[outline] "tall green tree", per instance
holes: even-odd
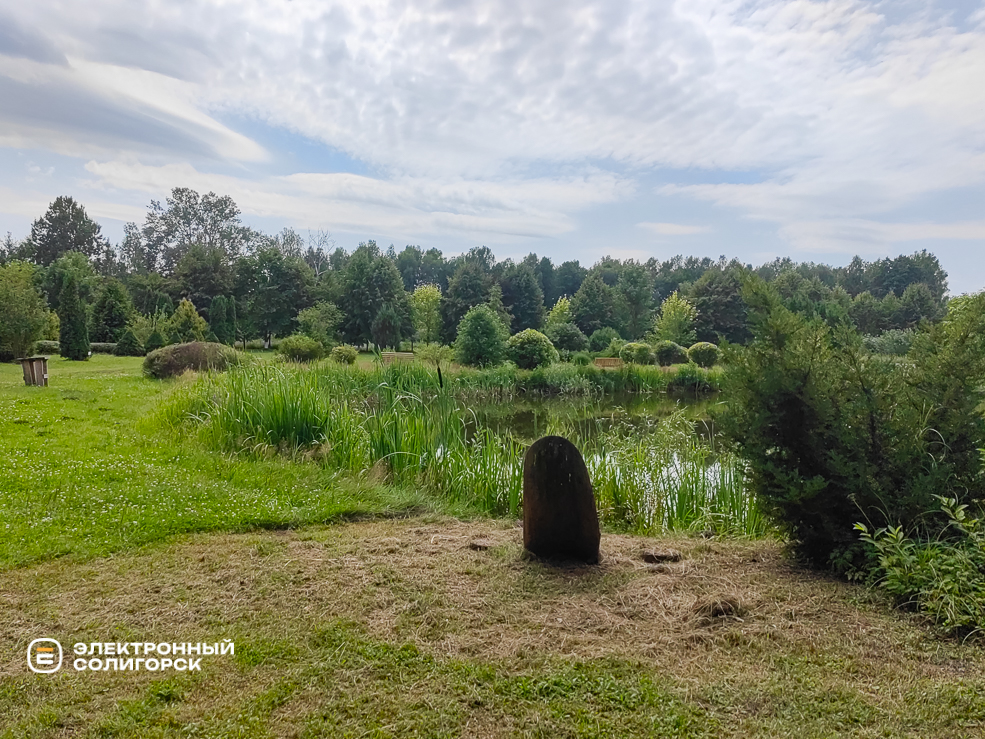
[[[217,295],[212,301],[209,308],[209,323],[212,331],[220,342],[229,345],[234,345],[236,338],[235,300],[224,295]]]
[[[273,336],[286,336],[293,330],[296,316],[299,310],[309,306],[311,301],[310,295],[313,278],[311,270],[302,259],[285,256],[274,244],[268,244],[237,261],[236,293],[242,310],[237,309],[238,324],[244,336],[257,336],[264,339],[265,345],[269,348]]]
[[[426,343],[434,343],[439,341],[441,326],[440,306],[441,302],[441,292],[438,286],[434,284],[423,284],[418,286],[410,296],[415,327],[420,340]]]
[[[483,304],[471,308],[463,318],[458,328],[455,349],[457,361],[463,365],[480,366],[487,366],[501,363],[505,357],[508,332],[502,321],[488,305]]]
[[[604,327],[613,327],[616,323],[616,298],[612,288],[607,285],[600,274],[591,274],[584,281],[572,300],[571,307],[576,325],[587,335]]]
[[[697,316],[697,310],[688,300],[675,291],[662,303],[659,314],[654,322],[652,340],[657,341],[666,340],[687,347],[695,343],[696,338],[695,323]]]
[[[51,203],[46,213],[32,224],[30,236],[27,241],[27,249],[34,263],[47,267],[68,252],[78,252],[87,258],[95,258],[103,252],[105,240],[101,235],[101,227],[88,217],[83,206],[76,202],[72,197],[60,196]]]
[[[67,359],[79,361],[89,359],[90,345],[87,310],[80,297],[78,278],[74,272],[68,272],[59,299],[59,308],[58,312],[60,324],[59,334],[60,354]]]
[[[232,294],[233,285],[233,272],[231,263],[225,251],[219,247],[207,247],[200,244],[192,244],[187,249],[176,266],[171,279],[178,297],[187,298],[197,305],[209,307],[216,296]],[[206,310],[203,317],[211,323],[213,318]]]
[[[359,246],[348,259],[343,284],[341,303],[344,307],[345,319],[342,326],[343,339],[354,344],[364,344],[372,341],[373,333],[372,326],[381,308],[388,303],[400,318],[401,337],[411,335],[413,328],[410,302],[404,287],[402,278],[393,261],[381,253],[375,242],[371,241]]]
[[[68,273],[75,274],[80,298],[85,305],[91,305],[95,299],[102,281],[96,273],[90,260],[84,255],[78,252],[71,251],[63,254],[43,271],[42,288],[47,298],[48,304],[53,310],[58,310],[60,297]]]
[[[503,282],[503,299],[512,317],[512,331],[518,332],[529,328],[536,329],[541,328],[544,322],[545,312],[543,292],[533,268],[527,263],[521,263],[509,272]]]
[[[34,267],[26,262],[14,261],[0,267],[0,349],[7,349],[15,358],[26,356],[34,342],[41,339],[49,320],[43,297],[34,286]]]
[[[580,288],[587,275],[587,270],[581,266],[577,260],[573,260],[564,262],[554,270],[554,282],[553,303],[558,298],[562,296],[573,297]]]
[[[169,321],[172,334],[179,342],[203,341],[209,329],[207,322],[198,312],[191,300],[182,299]]]
[[[338,329],[344,319],[343,315],[334,303],[323,301],[299,312],[297,318],[298,327],[301,333],[321,343],[325,348],[329,348],[338,343]]]
[[[380,348],[397,348],[401,340],[404,327],[402,319],[396,308],[388,303],[384,303],[379,310],[371,326],[371,331],[373,343]]]
[[[134,309],[127,290],[121,282],[114,278],[109,278],[102,287],[94,304],[92,315],[92,340],[99,342],[116,342],[125,329],[134,313]]]
[[[747,310],[742,293],[742,271],[733,265],[724,268],[709,269],[692,287],[687,297],[697,309],[696,331],[698,340],[718,343],[723,339],[733,343],[743,343],[749,339],[750,335],[746,322]]]
[[[641,338],[650,326],[652,320],[653,282],[647,270],[641,265],[635,262],[628,261],[624,264],[615,287],[619,297],[619,306],[624,318],[625,335],[632,339]]]
[[[464,316],[472,307],[485,303],[489,298],[489,293],[492,283],[492,277],[477,262],[466,262],[459,265],[449,280],[447,289],[444,294],[441,309],[444,334],[447,342],[454,340],[458,326]]]

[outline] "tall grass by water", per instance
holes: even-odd
[[[387,484],[417,488],[498,515],[520,515],[524,444],[509,433],[499,433],[483,425],[453,388],[441,389],[426,367],[400,366],[367,371],[341,367],[297,367],[282,365],[254,365],[200,377],[196,382],[178,387],[161,411],[161,419],[172,428],[195,432],[207,446],[224,452],[285,456]],[[591,473],[602,518],[621,528],[644,533],[674,530],[708,530],[736,535],[759,536],[768,529],[742,480],[740,460],[716,452],[711,442],[693,433],[693,423],[678,411],[645,430],[612,428],[588,436],[563,426],[548,430],[568,437],[582,450]],[[483,379],[486,391],[517,370],[507,368]]]

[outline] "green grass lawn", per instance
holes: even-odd
[[[897,614],[865,590],[792,568],[778,542],[708,540],[678,536],[663,541],[605,533],[601,567],[557,568],[526,560],[514,521],[450,519],[449,509],[418,494],[357,481],[341,482],[315,464],[221,456],[161,432],[150,418],[173,385],[142,378],[139,359],[95,355],[88,363],[51,359],[49,388],[25,388],[18,365],[0,366],[0,738],[47,737],[577,737],[985,737],[985,657],[980,643],[939,640],[915,617]],[[40,637],[57,638],[67,649],[79,641],[235,641],[235,656],[207,658],[197,673],[27,671],[25,645]],[[684,559],[669,565],[645,566],[639,551],[652,546],[676,547]],[[348,522],[364,513],[374,520]]]
[[[172,383],[149,380],[140,375],[140,359],[96,354],[88,362],[73,362],[55,357],[49,360],[49,388],[25,387],[19,365],[0,364],[0,526],[0,570],[62,555],[97,556],[183,532],[288,527],[366,513],[386,513],[427,505],[421,496],[350,482],[339,483],[331,474],[314,465],[297,465],[275,459],[254,461],[217,455],[164,436],[148,420],[161,396],[169,391]]]

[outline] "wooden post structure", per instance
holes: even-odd
[[[21,362],[24,376],[25,384],[29,386],[35,386],[48,387],[47,356],[34,356],[32,357],[27,357],[16,360]]]

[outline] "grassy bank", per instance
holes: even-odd
[[[0,363],[0,491],[0,569],[62,555],[97,556],[189,531],[238,530],[295,526],[355,515],[409,510],[430,504],[421,494],[357,481],[338,481],[336,473],[324,467],[295,465],[283,460],[216,455],[196,444],[179,443],[144,422],[173,385],[144,379],[139,372],[141,359],[96,355],[84,363],[53,358],[49,363],[50,387],[25,387],[19,366]]]

